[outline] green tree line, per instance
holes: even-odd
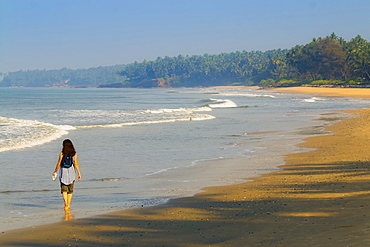
[[[128,78],[128,84],[134,87],[145,87],[168,86],[177,87],[212,86],[238,84],[253,84],[267,78],[272,78],[277,79],[282,73],[283,67],[286,63],[285,59],[287,50],[276,49],[264,52],[258,51],[247,52],[245,51],[240,52],[224,53],[216,55],[211,55],[207,54],[201,55],[169,57],[159,57],[153,61],[144,61],[140,63],[136,62],[126,67],[120,74]]]
[[[173,57],[160,57],[152,61],[135,62],[128,65],[121,65],[88,69],[70,70],[72,69],[20,71],[5,74],[0,86],[63,86],[135,87],[187,87],[233,85],[287,86],[306,84],[317,85],[329,84],[338,85],[367,86],[370,82],[370,43],[359,35],[347,42],[333,33],[329,36],[322,38],[314,38],[310,43],[303,45],[298,45],[290,49],[278,49],[266,51],[241,51],[212,55],[208,54],[188,56],[180,55]]]
[[[333,33],[325,38],[316,38],[306,45],[298,45],[290,49],[284,50],[278,49],[264,52],[256,51],[249,52],[245,51],[219,54],[220,55],[184,56],[158,58],[153,61],[136,62],[126,67],[121,73],[129,79],[128,84],[135,87],[178,86],[192,86],[244,85],[279,86],[284,85],[288,86],[306,84],[318,85],[323,84],[352,85],[367,85],[370,80],[370,43],[359,35],[347,42]]]

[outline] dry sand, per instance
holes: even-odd
[[[344,246],[370,246],[370,214],[370,177],[369,164],[370,150],[368,146],[370,138],[370,109],[350,111],[355,117],[336,123],[328,128],[333,134],[317,137],[308,137],[302,146],[316,149],[308,152],[288,155],[283,170],[266,174],[242,184],[208,188],[204,192],[192,197],[176,199],[166,205],[122,211],[104,215],[0,233],[0,246],[174,246]],[[239,162],[246,162],[242,158]]]
[[[322,87],[285,87],[283,88],[275,88],[270,90],[273,91],[279,91],[291,93],[308,94],[319,94],[327,96],[348,97],[348,96],[352,97],[369,98],[370,98],[370,88],[334,88],[326,87],[328,88]]]

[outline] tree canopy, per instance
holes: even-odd
[[[211,86],[237,84],[246,85],[259,85],[266,86],[306,84],[319,84],[318,81],[323,84],[365,84],[370,81],[370,43],[358,35],[348,42],[334,34],[323,38],[316,38],[306,45],[298,45],[288,50],[277,49],[263,52],[259,51],[223,53],[218,55],[188,56],[183,56],[159,58],[153,61],[146,61],[129,65],[120,74],[126,76],[130,85],[142,87],[169,86]]]
[[[325,84],[360,85],[369,84],[370,78],[370,43],[359,35],[348,42],[334,34],[323,38],[315,38],[309,43],[305,45],[298,45],[290,49],[278,49],[266,51],[238,51],[229,53],[197,55],[189,56],[179,55],[175,57],[159,57],[152,61],[135,62],[128,65],[121,65],[80,70],[63,69],[47,71],[43,70],[21,71],[5,74],[0,86],[66,86],[133,87],[193,87],[204,86],[237,85],[284,86],[306,84],[320,85]]]

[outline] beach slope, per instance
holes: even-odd
[[[290,154],[285,159],[286,163],[281,170],[260,176],[252,181],[236,185],[206,188],[204,192],[192,197],[173,199],[166,205],[127,210],[104,215],[0,233],[0,246],[174,246],[358,246],[370,246],[370,175],[369,164],[370,150],[368,146],[370,138],[370,109],[345,111],[353,114],[353,118],[349,118],[334,124],[327,129],[332,133],[328,135],[307,138],[301,146],[313,149],[309,152]],[[246,162],[243,158],[239,162]]]

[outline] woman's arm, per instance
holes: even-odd
[[[60,167],[63,156],[62,152],[60,152],[58,161],[55,168],[54,172],[52,174],[56,173]]]
[[[77,154],[75,154],[74,159],[74,165],[77,171],[78,175],[78,180],[81,180],[81,174],[78,161],[78,157]]]

